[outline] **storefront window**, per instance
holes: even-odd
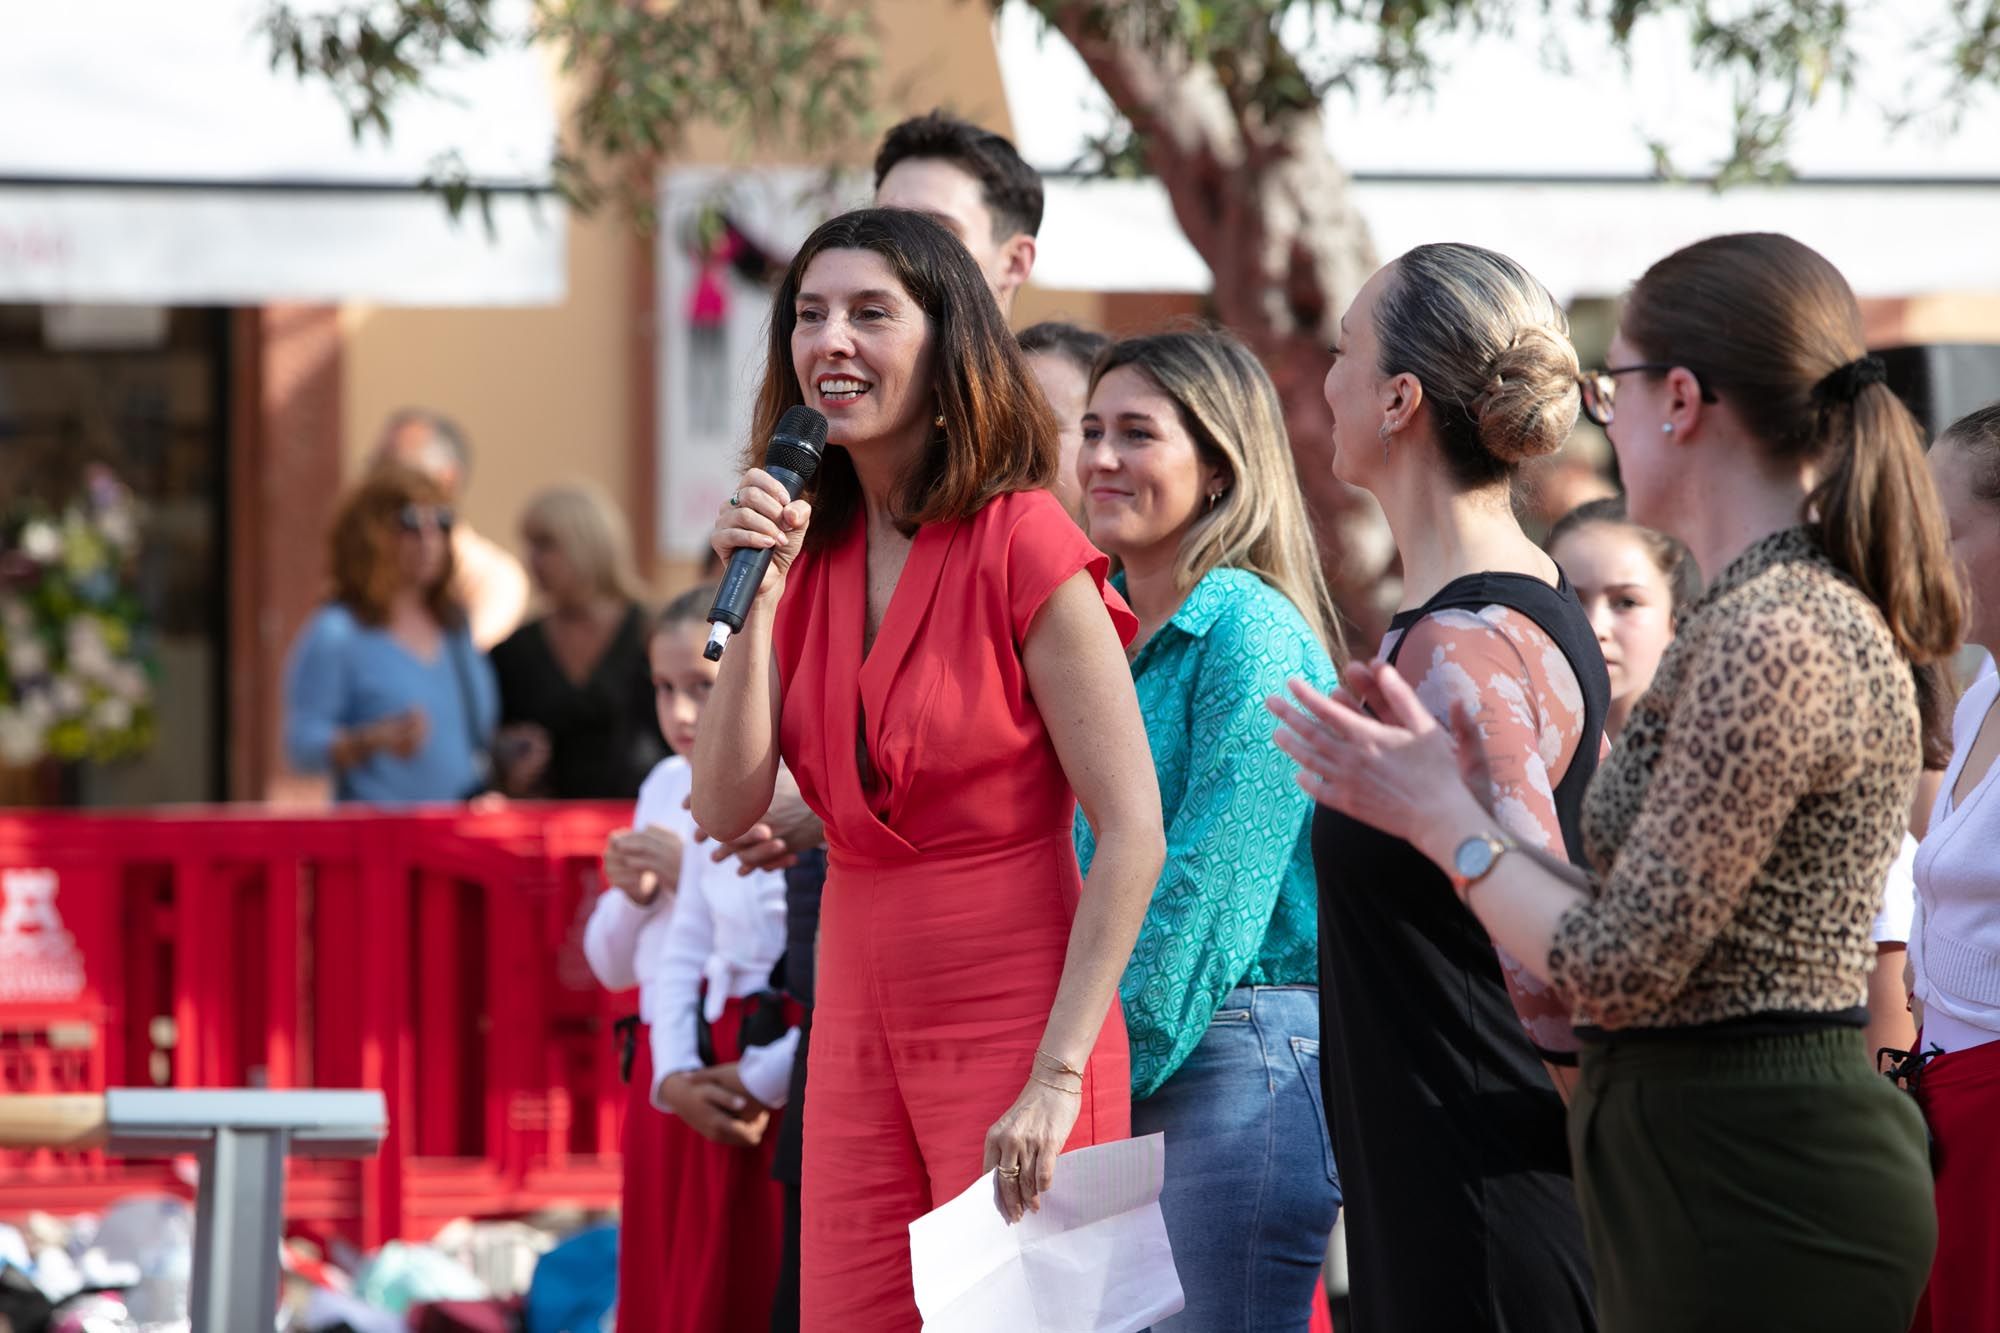
[[[32,506],[57,515],[114,481],[129,490],[137,508],[137,553],[129,564],[130,622],[140,627],[134,656],[147,664],[151,735],[142,753],[121,759],[65,761],[51,752],[29,761],[22,746],[0,762],[0,801],[117,806],[220,799],[227,598],[225,541],[227,314],[213,309],[77,311],[49,307],[0,305],[0,498],[17,515]],[[114,646],[123,654],[122,629],[113,633]]]

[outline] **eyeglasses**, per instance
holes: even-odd
[[[1695,379],[1703,403],[1715,403],[1719,399],[1706,385],[1697,371],[1671,363],[1637,363],[1631,365],[1586,371],[1579,375],[1582,408],[1586,416],[1600,427],[1608,427],[1615,418],[1616,376],[1632,373],[1663,374],[1676,368],[1687,369]]]
[[[423,506],[411,504],[403,507],[397,515],[397,523],[402,532],[413,534],[421,533],[426,527],[435,527],[440,534],[448,535],[452,530],[456,516],[448,506]]]

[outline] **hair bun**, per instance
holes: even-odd
[[[1580,407],[1579,366],[1573,346],[1560,330],[1540,325],[1520,328],[1508,346],[1493,359],[1485,387],[1468,406],[1476,422],[1480,443],[1488,452],[1510,465],[1557,451],[1572,433]]]

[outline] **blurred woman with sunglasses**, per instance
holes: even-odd
[[[497,717],[497,693],[491,668],[473,646],[463,609],[452,599],[451,513],[437,484],[416,471],[387,466],[361,482],[341,506],[330,536],[331,598],[306,624],[293,644],[286,672],[285,748],[290,763],[303,773],[331,775],[336,799],[392,805],[462,799],[484,787],[487,751]]]

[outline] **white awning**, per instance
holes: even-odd
[[[1038,237],[1032,284],[1057,291],[1118,292],[1207,292],[1212,284],[1209,268],[1181,231],[1165,189],[1153,180],[1089,180],[1046,178],[1044,218]]]
[[[1850,183],[1716,190],[1646,182],[1441,179],[1362,179],[1353,185],[1355,201],[1384,260],[1423,243],[1451,240],[1476,243],[1510,255],[1536,274],[1560,301],[1620,295],[1651,263],[1674,250],[1706,236],[1739,231],[1779,231],[1825,253],[1862,297],[1899,297],[1948,292],[2000,293],[2000,183]],[[1052,179],[1047,184],[1048,200],[1034,275],[1037,285],[1058,289],[1207,293],[1212,279],[1205,264],[1182,235],[1158,182]]]
[[[1522,18],[1511,30],[1453,34],[1426,48],[1441,67],[1434,93],[1393,96],[1364,77],[1354,97],[1336,93],[1326,104],[1330,148],[1355,178],[1354,197],[1384,259],[1427,241],[1462,240],[1489,246],[1520,259],[1562,298],[1618,295],[1654,260],[1700,237],[1742,229],[1783,231],[1827,253],[1864,297],[2000,290],[2000,94],[1968,98],[1957,121],[1936,119],[1897,129],[1882,113],[1921,73],[1904,54],[1922,13],[1935,17],[1941,0],[1911,0],[1908,11],[1863,16],[1868,63],[1852,99],[1830,97],[1802,122],[1791,159],[1802,180],[1787,187],[1714,190],[1653,181],[1648,140],[1665,141],[1686,169],[1705,168],[1728,142],[1729,87],[1720,77],[1691,67],[1684,19],[1674,15],[1645,17],[1628,64],[1606,44],[1603,21],[1581,22],[1566,11]],[[1034,280],[1050,288],[1207,292],[1211,275],[1182,236],[1158,182],[1091,181],[1060,175],[1114,119],[1109,102],[1074,51],[1019,0],[1007,0],[995,20],[996,43],[1018,145],[1028,161],[1052,173]],[[1571,73],[1554,72],[1543,57],[1555,47],[1570,55]]]
[[[557,302],[565,292],[566,208],[548,190],[548,157],[557,130],[548,74],[536,53],[508,48],[447,75],[440,95],[405,99],[394,112],[394,139],[354,135],[332,89],[272,68],[268,41],[256,27],[263,0],[66,0],[13,13],[0,53],[0,192],[0,301],[247,305],[275,300],[360,301],[407,305],[518,305]],[[490,228],[474,204],[454,223],[439,197],[421,187],[446,153],[456,153],[471,179],[496,185]]]

